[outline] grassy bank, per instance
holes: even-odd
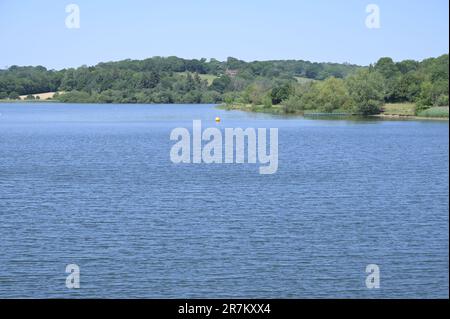
[[[238,104],[237,103],[233,104],[222,104],[218,106],[218,108],[228,110],[238,110],[248,112],[264,113],[275,114],[284,114],[284,112],[281,106],[279,105],[270,107],[266,107],[263,105],[241,104]]]
[[[4,99],[0,99],[0,103],[5,103],[36,102],[58,102],[57,100],[53,100],[54,97],[57,92],[44,92],[42,93],[38,93],[26,95],[21,95],[16,99],[12,99],[8,98]],[[64,92],[58,92],[59,94]]]
[[[383,105],[381,114],[371,115],[375,117],[386,118],[424,119],[449,119],[449,107],[432,107],[416,115],[416,106],[412,103],[394,103]],[[223,104],[219,106],[219,108],[229,110],[237,110],[251,112],[274,114],[286,114],[282,105],[275,105],[271,107],[266,107],[263,105],[256,105],[235,103],[230,105]],[[290,115],[300,115],[313,117],[314,116],[322,116],[328,115],[332,116],[337,115],[341,115],[350,116],[355,114],[350,113],[346,110],[341,109],[337,109],[330,113],[324,113],[318,110],[312,110],[298,111],[295,113],[287,113]]]
[[[392,104],[387,104],[383,106],[382,111],[379,115],[374,115],[379,117],[394,118],[400,118],[423,119],[449,119],[449,106],[435,107],[431,107],[427,109],[416,114],[416,105],[412,103],[394,103]]]
[[[419,113],[418,116],[421,117],[440,118],[449,118],[449,108],[448,106],[446,107],[432,107]]]
[[[36,103],[61,103],[60,101],[52,99],[43,100],[37,99],[34,100],[30,99],[23,100],[17,99],[0,99],[0,103],[15,103],[19,104]]]
[[[415,104],[411,103],[393,103],[391,104],[385,104],[382,108],[382,114],[387,115],[410,116],[415,116],[416,111],[416,107]]]
[[[264,113],[272,114],[289,115],[302,115],[306,116],[323,115],[338,115],[338,114],[342,115],[344,114],[349,116],[353,115],[347,111],[341,109],[337,109],[330,113],[324,113],[318,110],[311,110],[299,111],[292,113],[286,113],[284,109],[283,105],[274,105],[270,107],[267,107],[263,105],[257,105],[247,104],[235,103],[233,104],[223,104],[219,105],[219,109],[232,110],[237,110],[249,112]]]

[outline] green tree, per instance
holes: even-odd
[[[282,84],[284,85],[277,86],[272,89],[270,94],[272,101],[274,105],[280,104],[283,100],[289,99],[287,98],[293,93],[293,89],[291,85],[289,84]]]
[[[387,57],[383,57],[378,60],[374,67],[375,71],[379,72],[382,75],[387,79],[393,78],[399,71],[396,64],[394,62],[391,58]]]
[[[301,97],[297,95],[291,95],[287,100],[283,101],[282,107],[284,112],[287,113],[295,113],[303,110]]]
[[[365,115],[374,114],[379,113],[384,102],[385,91],[384,84],[384,77],[378,72],[367,70],[360,70],[354,75],[347,78],[346,83],[350,96],[354,102],[354,112]]]
[[[267,90],[262,83],[255,83],[246,88],[246,89],[243,94],[243,97],[244,103],[249,103],[253,105],[262,105],[264,99],[267,95]]]
[[[16,92],[11,92],[8,97],[10,98],[8,99],[12,99],[14,100],[19,99],[19,94]]]
[[[271,108],[273,106],[272,102],[272,98],[270,94],[266,94],[263,98],[263,101],[262,101],[264,108]]]
[[[221,77],[214,79],[214,80],[211,86],[212,89],[220,93],[225,93],[229,88],[231,84],[231,80],[229,76],[221,76]]]
[[[352,106],[352,100],[350,96],[347,88],[343,80],[331,77],[317,84],[318,92],[316,98],[316,103],[320,111],[326,112],[330,113],[337,109],[342,109],[351,110]]]

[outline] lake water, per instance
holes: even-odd
[[[91,105],[37,103],[33,104],[0,104],[0,297],[86,297],[151,298],[240,297],[309,298],[313,297],[400,298],[448,298],[449,294],[449,181],[449,127],[447,121],[310,120],[299,117],[284,118],[269,115],[219,110],[211,105]],[[275,175],[259,175],[258,164],[173,164],[170,160],[170,131],[177,127],[191,128],[194,119],[201,119],[204,127],[273,127],[279,129],[279,169]],[[67,264],[78,264],[81,272],[81,289],[71,290],[65,287]],[[367,264],[377,264],[380,269],[380,289],[366,289]],[[220,124],[213,122],[216,116],[223,118]]]

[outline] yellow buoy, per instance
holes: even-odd
[[[215,120],[218,124],[221,120],[221,118],[220,117],[216,117]]]

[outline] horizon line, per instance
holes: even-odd
[[[52,68],[41,64],[33,65],[21,65],[17,64],[7,65],[0,68],[0,70],[7,70],[13,66],[22,67],[38,67],[40,66],[45,68],[49,71],[61,71],[67,69],[75,69],[83,67],[95,67],[103,63],[114,63],[126,61],[141,61],[149,59],[157,58],[161,58],[165,59],[173,57],[185,60],[195,60],[200,61],[205,58],[207,62],[209,62],[214,59],[222,63],[228,62],[225,60],[220,60],[216,58],[212,57],[207,58],[203,57],[199,58],[189,58],[173,55],[161,56],[163,55],[155,55],[150,57],[144,58],[129,58],[114,60],[104,61],[100,61],[94,64],[82,64],[78,66],[74,67]],[[247,60],[238,58],[233,56],[228,56],[227,58],[233,58],[237,59],[246,63],[265,62],[292,61],[299,61],[320,64],[331,64],[346,65],[362,67],[368,67],[376,63],[376,61],[366,65],[355,64],[347,61],[345,62],[339,62],[321,61],[321,62],[309,60],[288,58],[284,59],[279,59]],[[428,59],[433,58],[437,58],[450,53],[446,52],[435,56],[431,56],[426,58],[420,59],[414,59],[412,58],[400,60],[392,60],[397,63],[404,61],[414,61],[421,62]],[[388,57],[390,56],[382,56],[377,59]]]

